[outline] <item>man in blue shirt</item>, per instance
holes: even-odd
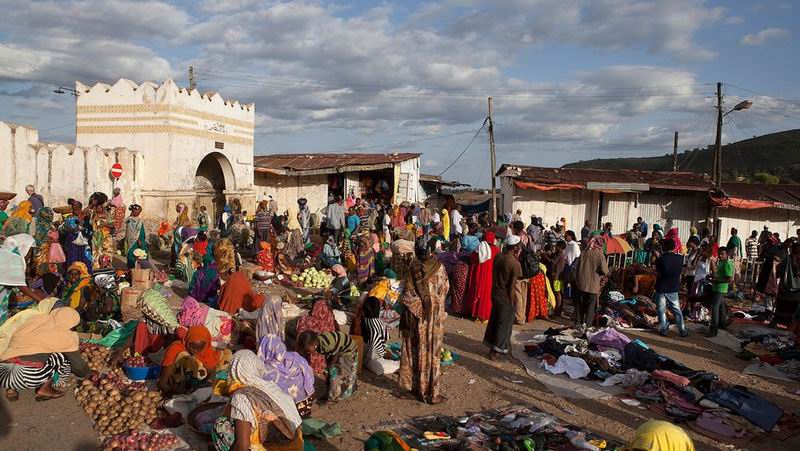
[[[655,294],[659,323],[659,335],[666,336],[669,325],[666,316],[667,306],[673,312],[681,337],[687,337],[688,333],[685,327],[679,301],[680,279],[683,267],[683,256],[674,252],[676,245],[675,241],[671,239],[666,239],[661,242],[662,255],[657,258],[655,262],[657,273],[655,288]]]
[[[643,237],[647,237],[648,235],[648,224],[644,221],[642,217],[638,217],[637,220],[637,224],[639,224],[639,229],[641,232],[641,236]]]

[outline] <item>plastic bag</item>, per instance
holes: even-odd
[[[87,342],[111,348],[123,346],[127,342],[128,338],[132,336],[135,331],[138,321],[129,321],[123,326],[112,331],[100,339],[91,339]]]

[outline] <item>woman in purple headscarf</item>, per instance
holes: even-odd
[[[267,371],[264,375],[264,379],[273,382],[293,398],[301,417],[308,417],[311,412],[311,407],[314,401],[314,373],[306,360],[296,352],[287,351],[286,346],[278,335],[266,335],[261,340],[258,351],[258,355],[264,363]]]

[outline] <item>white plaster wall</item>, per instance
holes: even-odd
[[[507,177],[503,177],[501,185],[503,212],[515,213],[518,209],[522,211],[523,222],[529,225],[532,214],[542,218],[547,225],[553,225],[562,217],[567,218],[568,229],[579,231],[585,219],[591,219],[594,204],[592,192],[583,190],[562,190],[542,191],[530,189],[516,189]],[[510,192],[513,188],[516,192]]]
[[[79,147],[58,143],[38,143],[38,132],[32,128],[18,126],[14,127],[0,121],[0,177],[3,189],[9,189],[19,193],[12,203],[27,199],[23,191],[27,184],[34,184],[49,206],[65,205],[68,198],[74,198],[85,202],[89,195],[98,190],[110,195],[112,190],[112,182],[109,176],[110,169],[114,162],[122,163],[124,170],[123,177],[116,183],[122,190],[127,203],[139,201],[139,192],[138,177],[144,170],[144,159],[136,152],[124,148],[106,149],[95,146],[89,147]]]
[[[419,188],[419,180],[420,158],[414,158],[399,163],[400,174],[408,174],[408,185],[405,190],[398,187],[398,192],[396,196],[396,202],[401,203],[399,202],[407,201],[412,203],[419,202],[424,199],[421,195],[421,191]]]
[[[305,197],[308,201],[309,208],[312,213],[320,211],[327,206],[328,190],[328,175],[301,176],[283,176],[264,173],[256,173],[255,182],[256,200],[260,201],[270,195],[278,202],[279,211],[283,213],[290,204],[296,204],[298,198]]]
[[[345,197],[351,193],[351,191],[354,193],[355,197],[360,197],[361,190],[360,187],[360,172],[346,172],[344,179],[344,192]]]

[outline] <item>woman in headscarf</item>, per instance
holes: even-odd
[[[41,207],[36,214],[35,229],[34,237],[36,244],[36,249],[34,255],[34,264],[37,269],[49,263],[51,241],[48,233],[53,229],[53,222],[54,214],[52,209],[48,207]]]
[[[374,274],[375,268],[375,253],[373,245],[373,241],[369,233],[362,233],[358,235],[357,242],[357,276],[359,284],[364,284]]]
[[[251,283],[247,276],[241,271],[229,272],[224,273],[220,271],[219,276],[222,282],[219,298],[219,308],[224,311],[232,315],[238,314],[240,309],[250,312],[254,311],[260,308],[264,301],[264,295],[254,291]]]
[[[337,244],[336,244],[334,235],[329,235],[323,248],[323,252],[321,256],[321,261],[324,267],[332,267],[335,265],[342,265],[341,257],[341,253]]]
[[[162,360],[162,369],[158,382],[159,389],[167,395],[184,393],[192,391],[194,385],[203,380],[213,380],[213,376],[221,359],[221,353],[212,348],[212,337],[206,326],[190,326],[181,339],[173,342],[167,347]]]
[[[115,232],[115,238],[120,241],[124,235],[123,224],[125,220],[125,214],[126,208],[122,197],[120,188],[113,188],[112,197],[109,203],[112,209],[112,213],[111,215]]]
[[[260,310],[256,326],[256,338],[259,342],[264,336],[273,335],[280,337],[282,341],[285,336],[285,323],[283,318],[282,301],[281,295],[271,294],[265,297],[265,300]]]
[[[358,348],[351,336],[343,332],[327,332],[319,334],[309,330],[298,335],[296,346],[300,354],[307,358],[316,353],[320,354],[326,359],[327,387],[327,401],[339,401],[349,398],[355,391],[357,387],[358,353]]]
[[[251,350],[241,350],[234,354],[231,364],[229,379],[232,383],[229,390],[232,394],[224,416],[218,418],[212,431],[212,439],[216,451],[265,450],[300,451],[304,449],[301,424],[302,419],[291,397],[276,384],[265,379],[267,370],[264,364]]]
[[[442,209],[441,215],[442,235],[445,241],[449,243],[451,228],[450,212],[447,209]]]
[[[311,311],[309,314],[298,319],[296,327],[296,335],[298,336],[304,332],[309,331],[320,333],[338,331],[338,326],[335,320],[332,309],[330,307],[327,300],[323,298],[319,298],[314,303]],[[325,359],[318,353],[313,352],[307,357],[311,366],[318,375],[322,374],[326,367]]]
[[[134,268],[138,258],[133,253],[138,249],[148,252],[148,246],[144,224],[140,217],[143,208],[137,204],[132,204],[129,208],[130,213],[129,217],[125,220],[125,240],[127,263],[129,269]]]
[[[273,217],[266,200],[262,200],[258,205],[255,215],[255,222],[254,227],[255,231],[254,242],[254,248],[253,252],[255,253],[259,252],[260,242],[270,242]]]
[[[464,316],[469,315],[466,310],[466,306],[465,302],[468,289],[468,279],[470,270],[469,257],[463,257],[461,253],[453,267],[453,271],[450,279],[451,295],[450,311],[460,316]]]
[[[777,265],[788,256],[787,250],[782,246],[778,233],[769,234],[768,241],[764,246],[761,256],[764,259],[756,283],[755,288],[757,292],[762,294],[764,298],[764,306],[769,310],[773,310],[773,301],[778,289],[778,284]],[[717,243],[712,241],[711,246]]]
[[[664,238],[665,240],[670,239],[674,241],[676,246],[674,252],[677,254],[683,254],[683,246],[679,234],[679,230],[677,227],[673,227],[667,232]]]
[[[176,205],[176,211],[178,215],[172,227],[173,231],[170,266],[174,268],[176,266],[176,262],[179,256],[180,249],[184,242],[185,238],[181,236],[183,228],[187,228],[191,227],[191,221],[189,215],[189,210],[186,204],[181,202]]]
[[[399,206],[395,206],[391,208],[391,225],[392,229],[402,228],[406,226],[405,222],[404,217]]]
[[[270,242],[262,241],[259,244],[260,249],[256,255],[256,264],[261,267],[262,270],[268,272],[275,272],[274,263],[274,259],[272,254]]]
[[[419,249],[417,253],[420,259],[414,261],[406,281],[405,289],[399,300],[403,307],[401,319],[402,352],[400,362],[399,383],[404,389],[412,391],[423,403],[435,404],[444,401],[440,388],[440,362],[443,339],[443,329],[445,298],[449,290],[449,283],[445,269],[438,260],[430,257],[430,249]]]
[[[266,335],[261,338],[257,354],[264,364],[266,369],[263,379],[275,383],[286,393],[291,396],[301,416],[306,417],[310,415],[312,406],[315,399],[314,372],[305,359],[296,352],[288,351],[281,338],[276,335]]]
[[[27,234],[34,235],[33,216],[34,210],[31,202],[27,201],[21,201],[18,204],[16,209],[3,224],[2,235],[6,236],[10,236],[18,234]]]
[[[82,308],[85,302],[84,295],[84,288],[88,287],[91,281],[91,277],[85,264],[81,262],[75,262],[67,269],[67,287],[63,294],[62,298],[69,307],[78,310]]]
[[[90,370],[78,351],[79,343],[77,333],[70,330],[80,322],[80,315],[72,308],[56,308],[45,314],[32,316],[16,328],[11,335],[7,346],[0,357],[0,386],[7,389],[6,396],[12,400],[16,400],[19,390],[36,389],[36,400],[41,401],[62,397],[64,393],[55,389],[53,385],[62,387],[71,371],[81,378],[88,376]]]
[[[499,251],[498,247],[494,245],[495,239],[495,233],[492,231],[486,231],[477,251],[472,253],[471,258],[466,307],[468,313],[477,321],[487,322],[491,313],[491,296],[493,265],[495,257]]]
[[[190,296],[186,296],[177,315],[178,322],[182,326],[188,328],[192,326],[203,326],[207,328],[212,338],[212,346],[219,349],[225,349],[230,341],[233,327],[233,322],[232,318],[228,313],[212,308],[200,303]]]
[[[212,307],[218,306],[218,297],[220,286],[220,279],[217,271],[217,267],[210,253],[204,256],[202,260],[203,265],[196,270],[189,285],[189,295],[198,301],[207,304]]]
[[[310,228],[310,211],[307,204],[307,199],[301,198],[297,200],[299,210],[298,213],[298,220],[302,233],[303,243],[307,242],[309,234]]]
[[[88,269],[91,265],[91,256],[87,238],[84,233],[85,228],[84,221],[84,214],[82,204],[78,201],[73,201],[71,205],[72,212],[65,220],[60,229],[62,240],[62,247],[66,256],[65,266],[68,267],[76,262],[81,262],[85,264]]]
[[[114,238],[112,233],[113,225],[113,221],[106,209],[106,204],[98,200],[95,203],[92,213],[91,220],[93,233],[91,240],[93,270],[101,268],[100,262],[103,260],[102,256],[112,257],[116,252]]]

